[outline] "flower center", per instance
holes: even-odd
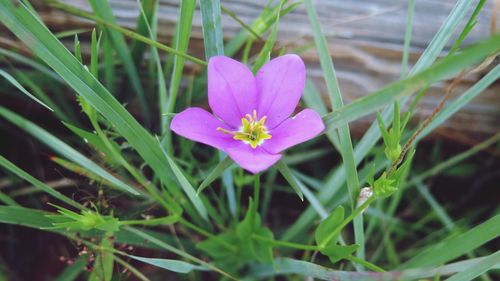
[[[231,134],[235,140],[240,140],[249,145],[254,149],[261,144],[266,140],[272,137],[267,131],[266,125],[264,125],[267,118],[268,117],[264,116],[260,119],[258,119],[256,110],[254,110],[253,115],[247,114],[241,119],[242,125],[238,131],[231,131],[224,129],[220,127],[217,130],[226,134]]]

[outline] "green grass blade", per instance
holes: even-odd
[[[480,12],[483,8],[486,2],[486,0],[480,0],[477,4],[475,9],[474,10],[465,26],[450,50],[450,54],[456,51],[470,32],[476,24],[477,23],[476,19]]]
[[[161,268],[174,272],[181,273],[188,273],[194,270],[205,270],[207,268],[194,265],[183,261],[171,259],[151,258],[137,256],[131,255],[126,255],[135,260],[136,260]]]
[[[432,84],[443,79],[449,78],[466,68],[471,67],[482,61],[490,55],[500,51],[500,47],[498,43],[500,39],[500,35],[496,35],[471,46],[460,53],[449,56],[439,61],[430,67],[404,80],[393,83],[374,93],[359,99],[323,117],[328,130],[340,127],[342,124],[358,119],[371,113],[385,105],[392,102],[395,98],[408,95],[421,88]]]
[[[144,16],[139,16],[137,20],[137,24],[136,33],[141,35],[145,37],[150,37],[150,31],[148,26],[151,26],[154,19],[154,15],[158,1],[156,0],[141,0],[140,2],[141,8],[144,12]],[[140,65],[147,47],[146,43],[136,40],[134,40],[130,49],[131,56],[134,63],[139,69]]]
[[[431,65],[438,57],[441,53],[449,39],[453,36],[454,32],[459,25],[469,9],[473,2],[469,0],[460,0],[456,2],[454,7],[447,18],[434,37],[422,54],[420,58],[411,70],[411,73],[416,73],[421,71],[425,69]]]
[[[268,62],[271,56],[271,53],[274,47],[274,45],[276,41],[278,30],[278,26],[280,17],[279,16],[279,12],[282,8],[285,1],[286,0],[281,0],[279,3],[278,7],[278,11],[274,25],[259,54],[253,66],[252,67],[252,71],[255,75],[259,69],[267,62]]]
[[[197,194],[201,193],[204,189],[210,185],[211,183],[222,175],[226,169],[230,167],[233,163],[233,162],[229,157],[225,157],[222,161],[220,161],[217,165],[203,181],[200,185],[197,190]]]
[[[440,125],[444,123],[448,119],[455,113],[466,105],[492,84],[500,78],[500,65],[496,65],[491,71],[459,97],[452,101],[448,103],[422,132],[417,138],[418,141],[423,138]]]
[[[279,161],[277,165],[278,170],[279,170],[282,175],[290,185],[301,200],[302,201],[304,200],[302,191],[297,180],[293,175],[290,169],[285,163],[284,161]]]
[[[312,0],[305,0],[306,10],[312,27],[315,44],[319,55],[320,62],[328,92],[332,110],[336,110],[344,106],[334,67],[329,51],[328,45],[313,4]],[[343,161],[343,166],[346,171],[346,178],[350,201],[351,209],[355,209],[355,199],[360,187],[353,150],[349,127],[347,122],[339,126],[338,132],[340,149],[340,153]],[[358,216],[354,221],[355,242],[360,246],[357,251],[357,257],[364,260],[364,241],[362,217]]]
[[[183,173],[172,158],[168,155],[164,149],[162,149],[164,156],[167,160],[173,172],[182,188],[197,210],[204,220],[208,220],[208,216],[207,211],[202,201],[201,201],[192,185],[189,182]],[[157,144],[161,147],[159,140]]]
[[[10,224],[24,226],[39,229],[44,229],[52,227],[52,221],[46,216],[51,213],[34,209],[27,208],[14,206],[0,206],[0,223]]]
[[[170,47],[159,42],[152,40],[147,37],[143,36],[120,26],[116,24],[114,24],[99,17],[94,16],[93,14],[82,11],[75,7],[58,2],[51,2],[51,6],[58,8],[68,13],[91,20],[103,25],[110,29],[115,30],[130,38],[143,42],[151,46],[153,46],[166,52],[171,53],[178,56],[182,56],[191,61],[202,66],[206,66],[206,62],[198,58],[192,56],[185,53],[178,52],[175,48]]]
[[[421,252],[402,265],[402,268],[431,267],[439,266],[464,254],[500,236],[500,214],[498,214],[477,226],[468,230],[468,231],[457,236],[452,237],[431,246],[427,249]]]
[[[76,279],[84,270],[87,264],[87,260],[85,256],[81,256],[75,260],[74,263],[66,267],[64,270],[54,281],[72,281]]]
[[[187,52],[189,43],[191,30],[194,11],[196,7],[196,1],[181,1],[181,5],[180,9],[179,18],[177,22],[174,48],[183,53]],[[173,60],[173,68],[170,83],[168,103],[164,109],[167,109],[162,114],[174,113],[181,80],[183,73],[185,58],[176,55]],[[162,117],[162,124],[161,133],[168,131],[169,136],[167,137],[168,143],[167,150],[172,156],[171,133],[167,128],[168,120],[168,116],[164,115]]]
[[[109,173],[92,161],[80,153],[45,130],[26,119],[5,108],[0,106],[0,115],[36,138],[59,154],[84,167],[110,182],[115,186],[120,189],[135,195],[139,194],[134,188],[121,181]]]
[[[122,62],[139,101],[143,113],[143,117],[149,124],[150,115],[147,100],[140,81],[139,74],[135,66],[126,42],[123,35],[119,32],[108,28],[105,30],[108,34],[114,47]],[[97,16],[111,23],[116,24],[115,16],[113,16],[112,9],[108,1],[88,0],[94,11]]]
[[[448,215],[444,209],[429,191],[427,186],[421,181],[417,181],[416,186],[417,190],[420,194],[431,207],[436,215],[442,223],[448,230],[452,230],[454,226],[454,224],[452,220]]]
[[[38,103],[51,111],[55,111],[54,110],[37,98],[27,91],[15,78],[8,73],[1,69],[0,70],[0,76],[4,77],[4,78],[18,89],[23,93]]]
[[[472,280],[489,270],[495,267],[497,268],[500,264],[500,250],[485,258],[473,266],[470,267],[465,270],[454,275],[446,280],[449,281],[467,281]]]
[[[200,264],[201,265],[206,267],[234,280],[236,279],[227,273],[216,267],[187,253],[176,248],[141,230],[129,227],[126,227],[125,230],[140,237],[144,240],[148,241],[168,251],[178,255],[186,259]]]
[[[55,72],[48,68],[43,64],[39,62],[29,58],[25,56],[23,56],[15,52],[1,48],[0,49],[0,55],[2,55],[21,63],[31,67],[36,70],[44,74],[58,82],[63,82],[63,81],[60,76],[58,76]]]
[[[435,165],[430,169],[422,173],[412,177],[407,183],[403,185],[403,188],[409,185],[415,184],[419,181],[422,181],[427,178],[431,176],[436,175],[441,172],[464,160],[480,151],[497,142],[500,140],[500,133],[499,133],[478,144],[474,146],[466,151],[456,155],[444,161],[441,161],[439,164]]]
[[[205,51],[205,55],[207,59],[215,55],[224,55],[223,36],[221,24],[221,13],[220,0],[200,0],[200,8],[202,16],[202,25],[204,41]]]
[[[167,118],[165,109],[167,105],[167,93],[165,77],[163,70],[159,53],[156,47],[152,46],[151,48],[152,58],[156,66],[156,70],[158,93],[158,98],[161,117],[160,115],[160,131],[163,133],[166,128],[166,118]],[[154,40],[156,39],[156,35],[153,31],[148,22],[148,18],[139,1],[137,0],[137,4],[138,4],[145,27],[148,32],[147,34],[150,39]],[[157,7],[154,7],[153,14],[152,13],[153,18],[156,18]]]
[[[408,65],[410,50],[411,41],[413,28],[413,20],[415,8],[415,0],[408,0],[408,7],[406,19],[406,24],[404,40],[403,51],[401,70],[401,74],[400,77],[402,78],[406,76],[408,69]]]
[[[19,204],[9,196],[4,193],[0,191],[0,201],[4,203],[5,205],[12,206],[22,206]]]
[[[86,209],[82,205],[75,201],[67,197],[56,190],[33,177],[31,175],[19,168],[14,164],[2,156],[0,154],[0,164],[4,169],[8,170],[23,179],[27,181],[36,187],[57,199],[58,199],[65,203],[78,209]]]
[[[317,212],[321,219],[324,219],[328,217],[329,213],[329,212],[325,210],[320,201],[314,194],[314,193],[310,191],[302,181],[300,180],[295,171],[292,171],[292,174],[300,191],[301,191],[307,200],[311,205],[316,212]]]

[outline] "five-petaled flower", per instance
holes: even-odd
[[[215,116],[201,108],[191,107],[177,114],[172,120],[171,129],[178,134],[191,140],[207,144],[223,151],[241,167],[253,173],[257,173],[270,167],[281,158],[281,152],[290,147],[313,138],[324,130],[324,125],[320,116],[314,111],[310,109],[303,110],[293,117],[289,118],[294,111],[301,97],[304,87],[306,77],[304,63],[298,55],[285,55],[274,59],[263,66],[254,77],[251,72],[245,65],[228,57],[222,56],[217,56],[210,59],[208,65],[208,98],[209,104]]]

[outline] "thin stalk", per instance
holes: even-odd
[[[256,234],[252,234],[251,237],[252,239],[257,240],[271,244],[276,246],[280,246],[300,250],[313,251],[317,251],[320,249],[319,246],[313,245],[307,245],[290,242],[276,240],[262,236]]]
[[[193,62],[202,66],[207,66],[206,62],[200,59],[190,55],[177,51],[176,49],[150,39],[137,33],[104,20],[89,13],[82,11],[77,8],[55,1],[49,0],[45,0],[52,6],[59,9],[69,13],[73,15],[92,20],[109,28],[120,32],[124,35],[133,39],[137,40],[155,47],[162,50],[182,57]]]
[[[346,259],[354,263],[360,264],[361,265],[373,271],[378,272],[386,272],[385,270],[381,268],[376,265],[364,260],[351,255],[350,255],[346,257]]]

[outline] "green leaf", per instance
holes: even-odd
[[[60,193],[60,192],[47,185],[33,177],[31,175],[19,168],[7,159],[0,155],[0,166],[10,171],[31,184],[55,198],[60,200],[65,203],[78,209],[85,209],[82,205]]]
[[[171,271],[179,273],[188,273],[194,270],[206,270],[206,268],[201,266],[197,266],[183,261],[170,259],[150,258],[131,255],[126,255],[131,258],[151,265]]]
[[[0,115],[36,138],[59,154],[73,161],[81,166],[85,167],[89,170],[110,182],[119,189],[129,192],[135,195],[140,194],[135,189],[115,177],[86,157],[71,147],[40,127],[9,110],[1,106],[0,107]]]
[[[239,239],[235,231],[229,230],[218,235],[214,238],[209,238],[201,242],[196,244],[196,248],[201,250],[216,260],[226,260],[230,257],[236,254],[235,249],[231,249],[225,246],[220,243],[221,240],[226,242],[232,245],[239,246]]]
[[[143,116],[148,124],[150,116],[146,97],[143,90],[139,77],[139,73],[136,68],[124,37],[120,32],[107,28],[105,30],[110,38],[115,50],[119,56],[123,64],[129,78],[132,86],[139,99],[140,106],[143,112]],[[88,0],[93,9],[94,13],[99,17],[111,23],[116,24],[115,16],[113,16],[112,9],[108,1]]]
[[[328,217],[319,224],[315,232],[315,238],[316,244],[321,248],[325,248],[330,242],[336,243],[338,236],[341,233],[339,232],[335,234],[337,235],[333,236],[332,235],[341,224],[344,218],[344,209],[340,204]]]
[[[203,181],[198,188],[197,193],[198,194],[200,193],[215,180],[221,176],[226,169],[230,167],[233,163],[233,162],[230,158],[226,156],[223,160],[218,163],[217,165]]]
[[[182,188],[197,210],[204,220],[208,220],[208,216],[207,211],[205,207],[200,199],[197,195],[193,187],[189,182],[183,173],[172,158],[168,156],[163,148],[158,141],[158,146],[160,147],[172,170]]]
[[[204,42],[205,51],[205,55],[207,59],[213,56],[218,55],[224,55],[223,40],[223,36],[221,24],[221,15],[220,0],[213,0],[209,1],[203,0],[200,3],[200,7],[202,18],[202,26]]]
[[[27,91],[15,78],[8,73],[1,69],[0,70],[0,76],[2,76],[13,85],[23,93],[38,103],[51,111],[55,111],[54,110],[37,98]]]
[[[272,50],[276,41],[278,29],[279,20],[280,16],[279,12],[278,12],[275,20],[273,29],[272,29],[270,34],[266,40],[253,66],[252,67],[252,71],[255,75],[259,69],[270,59]],[[286,0],[281,0],[279,3],[278,7],[278,11],[281,11],[282,7]]]
[[[196,1],[181,1],[179,17],[176,27],[175,45],[175,49],[183,53],[187,52],[189,43],[191,30],[194,11],[196,7]],[[183,72],[185,60],[185,57],[175,56],[174,58],[172,74],[170,81],[169,96],[167,108],[167,111],[161,113],[173,113],[175,110],[176,101]],[[162,127],[162,133],[168,128]],[[208,2],[212,3],[217,1],[201,1],[204,2]],[[210,5],[201,3],[201,6]],[[202,7],[202,17],[204,16]]]
[[[273,259],[272,244],[253,239],[251,239],[250,238],[253,251],[254,254],[257,260],[261,262],[270,264],[273,263]],[[273,240],[274,236],[271,230],[267,228],[263,227],[261,227],[254,233],[256,234],[263,237]]]
[[[356,244],[352,245],[344,245],[346,246],[333,244],[319,251],[323,254],[329,257],[330,261],[333,263],[335,263],[347,257],[357,250],[360,246]]]
[[[500,214],[497,215],[461,234],[450,238],[433,245],[421,252],[417,254],[403,265],[402,268],[428,267],[439,266],[447,262],[463,255],[500,236]]]
[[[23,207],[13,206],[0,206],[0,223],[4,223],[8,224],[19,225],[39,229],[44,229],[48,228],[52,226],[52,221],[46,217],[50,213],[43,211]]]
[[[250,198],[247,212],[244,218],[236,227],[236,232],[239,238],[244,241],[246,240],[250,240],[249,238],[254,232],[256,230],[260,227],[261,223],[260,217],[255,208],[254,205],[252,198]]]
[[[88,279],[90,281],[109,281],[113,278],[114,257],[113,253],[105,250],[98,250],[96,258],[94,265],[93,270]],[[104,249],[113,249],[113,240],[110,235],[106,235],[101,239],[100,247]]]
[[[150,32],[149,31],[148,25],[151,25],[154,18],[153,16],[156,10],[157,0],[142,0],[140,4],[145,16],[139,16],[137,19],[137,24],[136,33],[145,37],[149,37]],[[134,40],[130,49],[130,52],[135,65],[140,68],[144,53],[146,50],[147,44],[138,40]]]
[[[85,256],[81,256],[75,260],[73,264],[67,266],[64,270],[54,281],[72,281],[76,279],[84,270],[86,265],[87,265],[87,257]]]
[[[267,277],[289,274],[295,274],[306,277],[311,277],[320,280],[364,281],[385,280],[394,280],[394,276],[398,276],[398,280],[408,280],[427,279],[437,276],[448,275],[452,273],[464,271],[474,267],[486,258],[482,257],[431,268],[416,268],[403,271],[379,272],[364,272],[346,271],[327,268],[313,263],[289,258],[277,258],[272,266],[263,264],[255,265],[249,269],[251,274],[257,278],[263,279]],[[491,268],[499,269],[500,267],[498,263]]]
[[[465,270],[454,275],[447,279],[447,281],[467,281],[472,280],[489,270],[493,268],[497,268],[500,263],[500,250],[485,258],[475,265],[470,267]]]
[[[293,175],[289,168],[284,161],[279,161],[277,165],[278,170],[279,170],[282,175],[290,185],[298,196],[303,202],[303,194],[299,185],[296,179]]]
[[[84,142],[89,144],[95,149],[104,153],[104,158],[108,163],[117,164],[119,159],[114,159],[113,156],[114,155],[99,137],[97,134],[79,128],[71,124],[64,122],[62,122],[65,126],[78,136],[82,138]],[[120,150],[118,144],[110,140],[109,140],[111,144],[115,147],[116,151]]]

